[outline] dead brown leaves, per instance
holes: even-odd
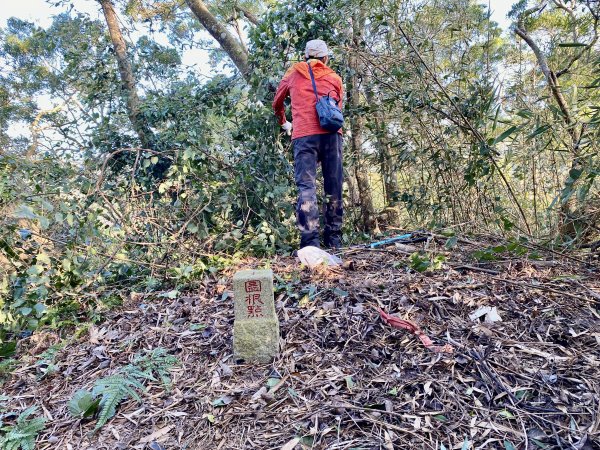
[[[63,349],[56,358],[57,373],[37,380],[34,363],[21,367],[3,388],[16,408],[38,403],[50,421],[39,448],[99,448],[306,449],[394,448],[398,449],[485,448],[546,449],[593,448],[600,434],[600,333],[597,295],[600,288],[594,269],[554,258],[551,264],[532,264],[526,260],[497,262],[483,266],[469,259],[464,249],[451,255],[450,265],[435,273],[417,274],[406,269],[406,255],[393,249],[379,252],[353,251],[354,271],[314,273],[300,272],[292,259],[278,258],[272,265],[281,285],[276,297],[282,335],[281,353],[272,364],[259,366],[236,365],[231,356],[233,310],[226,280],[208,280],[201,289],[177,299],[135,297],[103,323]],[[173,375],[173,389],[167,392],[159,383],[151,384],[141,404],[132,401],[121,404],[116,417],[96,435],[88,434],[94,424],[75,421],[66,411],[66,403],[76,390],[90,387],[96,379],[127,363],[136,351],[164,346],[182,362]],[[450,344],[457,350],[453,355],[434,354],[423,347],[416,337],[383,324],[373,306],[379,306],[401,318],[416,322],[438,344]],[[472,320],[469,316],[480,307],[494,308],[503,321],[485,321],[485,316]],[[476,270],[482,267],[498,274]]]

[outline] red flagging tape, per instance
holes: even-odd
[[[392,327],[409,331],[412,334],[418,337],[426,348],[436,353],[453,353],[454,350],[452,346],[448,344],[441,346],[434,345],[430,338],[424,333],[416,323],[408,320],[404,320],[392,315],[388,314],[380,308],[378,308],[382,320]]]

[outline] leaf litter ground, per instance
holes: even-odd
[[[538,251],[541,262],[503,254],[494,261],[479,263],[470,256],[486,245],[460,239],[442,269],[422,274],[408,269],[412,249],[392,247],[380,250],[352,249],[344,253],[345,269],[310,272],[299,267],[293,258],[276,258],[269,262],[276,276],[276,303],[281,325],[282,351],[271,365],[236,364],[232,357],[233,306],[230,281],[235,269],[264,267],[265,260],[248,260],[218,278],[204,280],[202,286],[175,299],[143,294],[130,294],[122,309],[112,311],[103,323],[70,342],[54,354],[52,373],[42,377],[44,366],[39,364],[40,352],[57,341],[51,333],[37,333],[19,346],[20,365],[2,387],[3,394],[10,396],[13,410],[38,404],[48,423],[38,440],[39,449],[330,449],[568,449],[591,450],[600,448],[600,286],[595,263]],[[107,376],[131,362],[137,352],[164,347],[181,362],[172,372],[172,388],[167,390],[158,382],[149,384],[140,404],[131,399],[120,404],[116,417],[93,435],[94,421],[78,421],[68,414],[67,403],[78,389],[89,389],[97,378]],[[390,327],[381,320],[374,306],[417,323],[436,343],[453,345],[454,354],[436,354],[426,349],[414,335]],[[473,321],[469,316],[481,306],[494,307],[502,320],[486,324],[485,315]],[[431,249],[444,242],[433,240],[426,244]]]

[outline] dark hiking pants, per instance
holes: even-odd
[[[297,223],[301,236],[300,247],[311,246],[319,247],[319,211],[317,203],[316,182],[317,162],[321,163],[324,182],[325,197],[323,206],[324,212],[324,243],[326,247],[336,248],[340,246],[343,209],[342,200],[342,185],[343,181],[342,162],[342,136],[338,133],[332,133],[307,136],[295,139],[293,143],[294,150],[295,180],[298,189],[297,216]]]

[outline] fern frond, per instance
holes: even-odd
[[[120,371],[123,375],[141,380],[146,380],[157,381],[152,374],[152,372],[146,369],[139,367],[135,365],[128,365],[123,367]]]
[[[33,406],[23,411],[18,417],[14,426],[2,428],[7,432],[0,440],[0,448],[3,450],[34,450],[35,446],[35,442],[40,431],[44,429],[46,419],[43,417],[36,417],[32,419],[27,419],[37,411],[37,407]]]
[[[95,429],[97,430],[107,423],[116,413],[117,406],[129,397],[141,402],[138,392],[146,390],[141,382],[147,380],[157,381],[157,376],[166,388],[170,385],[170,369],[179,362],[176,357],[168,354],[165,348],[157,348],[143,355],[136,355],[132,363],[122,368],[114,375],[96,380],[91,394],[92,398],[100,396],[98,419]],[[79,400],[73,397],[73,412],[80,415],[81,411],[77,404]]]
[[[111,418],[115,415],[117,406],[123,401],[131,397],[140,403],[141,399],[137,391],[143,391],[144,387],[138,380],[125,374],[117,373],[117,374],[96,380],[92,393],[93,396],[102,395],[99,405],[100,409],[97,423],[95,429],[99,429]]]
[[[170,370],[180,362],[175,356],[168,354],[166,349],[158,347],[145,355],[137,355],[134,359],[133,364],[141,368],[144,373],[154,374],[158,377],[165,388],[169,387],[171,383]],[[153,376],[152,379],[156,379]]]

